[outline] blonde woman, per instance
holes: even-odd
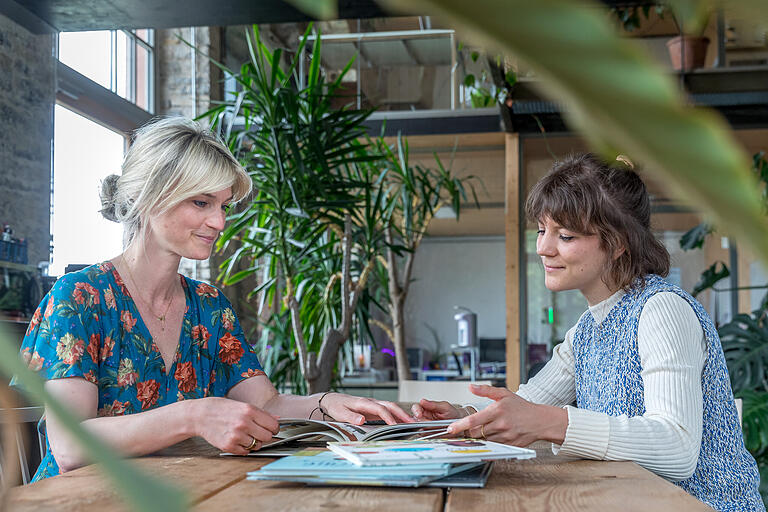
[[[83,426],[128,457],[149,453],[196,435],[222,450],[242,455],[259,447],[279,429],[276,417],[307,417],[322,410],[337,420],[356,423],[379,418],[391,423],[412,419],[394,404],[335,393],[307,396],[280,395],[273,387],[244,336],[231,304],[217,288],[176,273],[181,258],[208,259],[219,232],[224,228],[227,208],[251,193],[251,179],[230,152],[212,133],[190,120],[169,117],[141,128],[124,160],[121,177],[113,175],[105,180],[102,193],[103,215],[124,225],[126,250],[113,259],[61,277],[41,303],[28,327],[21,353],[46,380],[46,390],[83,419]],[[55,416],[47,415],[47,453],[34,478],[38,480],[87,464],[85,456],[62,428]]]

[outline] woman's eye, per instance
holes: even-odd
[[[540,236],[542,236],[545,232],[546,231],[542,229],[538,229],[537,231],[537,235]]]
[[[207,204],[207,202],[199,200],[194,200],[193,202],[195,205],[196,206],[201,208],[206,206]]]
[[[560,239],[567,242],[572,240],[575,237],[571,236],[565,235],[560,235]]]

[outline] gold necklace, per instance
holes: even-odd
[[[166,316],[175,298],[175,295],[172,296],[166,307],[165,311],[162,315],[158,316],[152,309],[150,305],[141,298],[139,294],[139,288],[130,268],[130,267],[123,257],[122,262],[124,263],[133,284],[136,288],[138,298],[141,300],[150,312],[157,320],[161,322],[161,331],[165,332]]]

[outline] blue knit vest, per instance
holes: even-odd
[[[638,326],[641,312],[648,299],[659,292],[673,292],[687,301],[696,314],[706,336],[707,352],[701,381],[703,394],[703,426],[700,452],[696,468],[691,478],[674,483],[718,511],[765,511],[764,506],[758,491],[760,476],[754,459],[745,447],[721,345],[715,326],[702,306],[686,292],[655,275],[645,277],[645,287],[635,286],[615,305],[600,324],[596,324],[591,314],[584,314],[578,324],[572,340],[575,363],[575,380],[577,407],[605,413],[611,416],[625,415],[629,418],[645,414],[642,368],[637,346]]]

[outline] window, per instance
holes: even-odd
[[[106,260],[122,252],[122,226],[107,220],[99,213],[101,207],[99,194],[102,180],[110,174],[119,174],[126,141],[123,135],[106,128],[57,104],[55,108],[53,192],[51,229],[53,238],[53,261],[49,271],[50,275],[62,275],[67,264],[91,264]]]
[[[154,31],[149,29],[123,30],[59,33],[59,61],[77,71],[100,85],[149,112],[154,112],[153,83]]]

